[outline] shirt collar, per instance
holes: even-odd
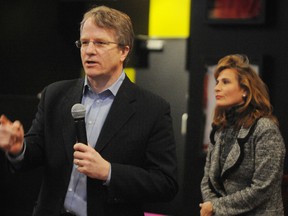
[[[118,79],[109,87],[103,91],[103,93],[108,91],[106,90],[109,90],[115,97],[120,87],[123,82],[124,78],[125,80],[125,74],[123,70],[122,72]],[[86,75],[85,74],[84,84],[83,93],[82,93],[84,96],[87,92],[88,91],[93,91],[89,83]]]

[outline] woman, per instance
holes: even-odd
[[[216,105],[210,137],[211,143],[209,146],[204,172],[204,176],[201,183],[201,189],[204,202],[200,204],[201,212],[201,216],[218,215],[251,215],[279,216],[284,215],[281,193],[281,181],[282,177],[285,151],[285,146],[278,127],[278,123],[276,118],[272,113],[272,107],[270,103],[268,91],[266,86],[250,65],[247,57],[242,55],[237,54],[226,56],[219,61],[215,71],[216,86],[215,87]]]

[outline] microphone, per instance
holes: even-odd
[[[79,103],[76,104],[71,107],[71,112],[72,116],[74,119],[76,131],[77,141],[81,143],[87,144],[88,143],[87,140],[86,128],[85,121],[85,116],[86,110],[85,106]]]

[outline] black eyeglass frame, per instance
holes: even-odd
[[[120,44],[116,42],[104,41],[84,41],[88,43],[86,45],[88,46],[89,43],[92,42],[94,46],[103,46],[111,44],[115,44],[119,46],[125,46],[122,44]],[[81,40],[77,40],[76,42],[75,40],[75,44],[77,48],[81,48],[83,46],[83,42]]]

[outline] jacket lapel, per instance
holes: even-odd
[[[209,173],[210,182],[214,188],[216,192],[220,194],[220,195],[224,195],[226,194],[225,190],[223,186],[220,182],[223,182],[224,178],[225,180],[229,174],[241,164],[244,155],[243,154],[243,148],[245,143],[248,142],[249,137],[252,135],[255,129],[258,120],[255,121],[255,122],[250,128],[246,129],[242,127],[240,130],[236,141],[228,155],[225,163],[222,170],[221,175],[220,172],[220,166],[219,162],[220,156],[220,144],[221,140],[220,139],[221,133],[219,132],[215,132],[211,135],[210,140],[214,147],[211,151],[211,161],[216,161],[212,163],[211,162]]]
[[[234,166],[237,162],[240,156],[241,152],[241,150],[238,142],[236,139],[236,141],[233,145],[233,146],[228,155],[225,162],[221,173],[221,177],[223,177],[225,173],[226,172]]]
[[[75,83],[73,82],[70,89],[67,89],[66,93],[66,97],[64,97],[61,107],[62,107],[61,113],[62,111],[62,120],[63,124],[62,129],[63,139],[68,159],[69,157],[69,162],[72,162],[73,158],[73,146],[76,142],[76,138],[75,134],[76,134],[74,122],[73,118],[71,114],[71,109],[73,105],[77,103],[81,103],[82,94],[84,81],[82,80],[84,79],[78,79]]]
[[[133,85],[130,80],[126,77],[125,78],[114,100],[104,124],[99,136],[95,149],[100,152],[105,146],[115,135],[119,130],[129,119],[135,112],[134,104],[135,100],[135,95],[133,91],[134,86]]]
[[[247,140],[249,136],[248,137],[250,129],[251,128],[246,129],[242,127],[241,126],[240,132],[239,130],[238,136],[232,148],[227,157],[224,165],[222,170],[221,177],[224,178],[234,169],[238,167],[241,163],[243,158],[243,149],[244,145]]]

